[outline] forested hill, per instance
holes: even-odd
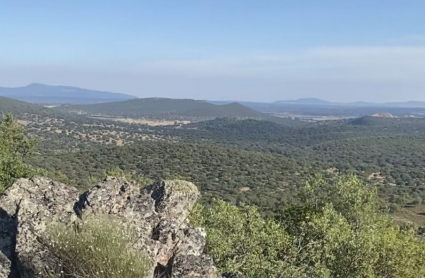
[[[4,114],[11,113],[17,116],[19,116],[25,114],[44,114],[48,113],[48,108],[46,108],[40,105],[34,104],[30,104],[25,102],[12,99],[3,97],[0,97],[0,114]]]
[[[60,119],[70,121],[75,121],[82,122],[86,121],[84,116],[78,115],[64,111],[57,110],[42,106],[43,105],[29,103],[0,96],[0,115],[12,114],[19,120],[23,120],[31,122],[38,121],[48,121],[53,119],[57,120]]]
[[[120,102],[107,103],[88,105],[76,105],[64,106],[57,108],[66,111],[83,113],[91,115],[101,115],[119,117],[147,118],[164,117],[186,117],[190,118],[197,117],[201,118],[224,117],[247,118],[267,118],[268,116],[237,103],[233,103],[224,105],[216,105],[203,101],[187,99],[150,98],[136,99]]]
[[[413,131],[418,130],[423,130],[425,127],[425,118],[412,118],[408,117],[398,118],[382,117],[370,116],[360,117],[361,118],[351,119],[346,121],[349,125],[356,126],[360,126],[374,128],[379,128],[405,130]]]

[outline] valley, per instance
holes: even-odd
[[[420,205],[425,198],[425,163],[422,159],[425,155],[425,119],[415,118],[366,116],[357,118],[330,118],[324,114],[319,121],[294,118],[278,118],[237,105],[224,106],[189,100],[152,99],[82,106],[66,106],[50,108],[2,98],[4,106],[0,105],[2,113],[11,112],[25,125],[26,133],[38,141],[39,155],[28,159],[29,164],[48,170],[52,177],[58,176],[82,189],[86,188],[93,180],[100,179],[105,171],[117,168],[134,176],[142,176],[151,180],[179,177],[192,181],[200,186],[204,203],[216,197],[235,203],[243,203],[259,206],[264,214],[273,214],[276,207],[297,203],[300,186],[318,173],[329,179],[341,174],[354,173],[367,183],[378,187],[380,196],[390,209],[401,214],[411,206]],[[414,221],[418,220],[422,218],[409,217]],[[85,113],[75,113],[77,108]]]
[[[0,264],[0,278],[425,278],[425,30],[425,1],[136,1],[0,1]]]

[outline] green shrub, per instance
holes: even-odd
[[[193,225],[205,227],[207,232],[207,240],[206,251],[214,258],[214,262],[221,272],[242,273],[248,277],[258,278],[265,277],[278,277],[283,273],[293,273],[294,269],[291,265],[290,257],[294,257],[291,240],[279,223],[271,220],[267,220],[263,219],[256,208],[252,207],[237,207],[223,201],[218,200],[214,200],[212,206],[208,208],[203,207],[198,204],[192,212],[190,220]]]
[[[359,277],[406,278],[425,277],[425,241],[417,236],[415,227],[398,227],[390,216],[380,210],[379,199],[375,188],[367,186],[353,175],[348,175],[331,182],[327,182],[320,177],[317,177],[307,184],[305,189],[306,193],[304,201],[310,211],[302,222],[291,223],[299,226],[299,232],[291,235],[301,247],[298,252],[298,263],[308,266],[315,265],[313,269],[306,268],[310,277],[338,277],[355,278]]]
[[[58,170],[54,171],[56,172],[51,172],[47,173],[48,177],[53,180],[59,182],[70,185],[74,183],[75,182],[67,177],[62,171]]]
[[[124,171],[121,169],[116,167],[116,168],[111,169],[106,171],[104,171],[103,178],[105,178],[108,176],[119,177],[123,177],[127,179],[128,180],[133,180],[137,182],[141,188],[143,188],[153,183],[153,180],[144,176],[140,174],[135,174],[130,171]]]
[[[11,114],[4,116],[0,124],[0,194],[17,179],[20,178],[29,178],[37,174],[45,174],[45,172],[34,168],[23,161],[28,156],[35,154],[36,150],[36,145],[35,141],[29,138],[24,135],[24,128],[16,122]]]
[[[328,278],[333,277],[356,278],[408,278],[425,277],[425,241],[417,236],[415,227],[398,227],[389,215],[381,211],[377,194],[375,188],[367,186],[356,177],[348,175],[327,182],[319,176],[307,183],[304,190],[302,206],[286,208],[274,221],[262,218],[256,209],[251,207],[237,207],[221,201],[215,201],[207,208],[198,205],[191,215],[192,224],[203,226],[207,232],[207,252],[211,255],[222,272],[239,272],[250,278],[264,277],[287,278],[291,277],[304,278]]]
[[[131,244],[133,238],[130,232],[119,225],[119,223],[105,216],[100,218],[91,217],[85,220],[81,226],[73,226],[56,223],[51,225],[48,230],[48,237],[46,241],[53,262],[51,267],[46,267],[45,277],[90,278],[110,278],[114,277],[131,278],[136,278],[145,277],[149,268],[149,264],[146,256],[138,251],[132,249]]]

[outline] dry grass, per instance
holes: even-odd
[[[397,223],[402,225],[408,223],[412,224],[412,223],[418,226],[424,226],[425,224],[425,205],[416,205],[418,206],[411,207],[407,207],[403,208],[399,211],[393,213],[392,215],[394,219]]]
[[[147,272],[150,268],[147,257],[139,252],[131,248],[132,237],[131,233],[120,226],[118,222],[114,221],[110,218],[105,216],[100,218],[92,218],[86,219],[81,227],[60,224],[56,223],[49,228],[48,248],[52,256],[53,263],[50,267],[46,267],[44,277],[89,278],[111,278],[115,277],[130,278],[136,278],[145,277]]]

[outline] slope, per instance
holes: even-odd
[[[13,114],[19,116],[19,115],[28,114],[43,114],[48,113],[49,109],[44,107],[40,105],[27,103],[25,102],[7,98],[3,97],[0,97],[0,114],[12,113]]]

